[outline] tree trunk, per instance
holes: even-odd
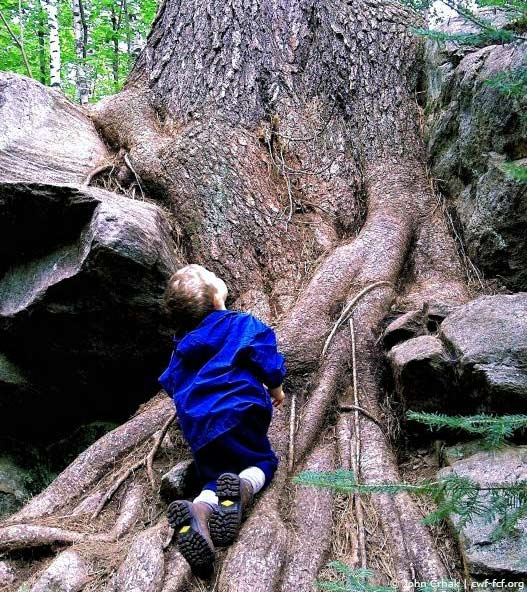
[[[77,60],[76,65],[76,82],[79,101],[81,105],[87,105],[89,98],[89,93],[88,78],[86,68],[87,27],[82,0],[73,0],[72,4],[73,20],[73,26],[75,38],[76,56]]]
[[[303,468],[350,467],[351,438],[361,440],[360,475],[365,482],[376,483],[399,479],[396,457],[382,428],[363,416],[356,433],[345,409],[352,378],[349,324],[340,327],[323,353],[324,343],[347,301],[362,293],[353,311],[357,350],[357,376],[361,406],[374,416],[383,418],[378,338],[381,322],[393,306],[411,309],[432,301],[458,303],[468,299],[463,273],[427,176],[416,95],[423,45],[409,30],[420,23],[416,14],[392,0],[256,0],[248,3],[235,0],[166,0],[160,9],[147,42],[122,92],[94,106],[90,113],[100,133],[132,171],[148,197],[164,204],[176,216],[182,252],[186,260],[208,266],[225,279],[231,290],[230,307],[254,311],[277,327],[280,345],[287,358],[289,402],[274,417],[270,436],[282,462],[272,485],[260,499],[236,542],[219,561],[218,590],[225,592],[308,592],[330,549],[334,496],[291,485],[287,460],[293,460],[293,475]],[[387,541],[395,586],[402,590],[412,590],[411,580],[439,580],[447,574],[428,530],[420,522],[420,513],[408,495],[371,498]],[[185,567],[168,558],[162,587],[158,536],[140,534],[145,556],[155,557],[156,579],[148,590],[199,590]],[[132,580],[144,568],[133,549],[116,566],[97,555],[96,560],[110,576],[119,566],[117,581]],[[154,511],[161,508],[156,495],[150,495],[143,517],[144,525],[163,524]],[[118,511],[119,501],[112,502],[89,528],[100,532]],[[51,526],[61,512],[43,512],[30,504],[24,513]],[[294,452],[289,446],[291,402],[294,395],[298,420],[294,425]],[[83,497],[61,497],[61,511],[74,511]],[[92,489],[84,486],[85,495],[102,496],[109,482],[94,483]],[[387,573],[371,554],[368,567]],[[64,521],[62,537],[71,536],[69,522]],[[143,480],[141,468],[128,480]],[[22,522],[23,512],[11,522]],[[83,552],[93,560],[93,549]]]
[[[112,69],[114,84],[115,91],[119,91],[119,39],[120,17],[118,17],[115,10],[115,6],[116,5],[112,4],[111,13],[112,33],[113,31],[112,40],[113,47],[112,60]]]
[[[46,16],[41,4],[40,0],[37,1],[38,16],[38,30],[39,62],[39,79],[42,84],[47,84],[47,65],[45,43],[45,22]]]
[[[61,59],[59,33],[58,11],[57,0],[44,0],[48,19],[50,55],[50,87],[60,89],[61,87]]]

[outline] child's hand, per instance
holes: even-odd
[[[285,395],[283,391],[281,386],[269,390],[270,394],[270,395],[273,400],[272,403],[274,407],[278,407],[282,404],[285,399]]]

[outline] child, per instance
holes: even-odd
[[[225,283],[213,273],[198,265],[187,265],[171,277],[165,295],[165,308],[172,321],[180,327],[182,336],[174,339],[174,350],[168,367],[159,379],[166,392],[174,398],[180,426],[192,452],[198,476],[204,484],[202,492],[191,502],[178,499],[169,506],[168,515],[179,550],[197,575],[206,576],[213,570],[214,546],[226,546],[235,540],[240,527],[243,513],[251,503],[255,494],[269,484],[279,462],[266,436],[272,414],[272,405],[278,406],[285,400],[281,385],[285,375],[284,357],[277,351],[275,334],[269,327],[251,315],[225,309],[228,291]]]

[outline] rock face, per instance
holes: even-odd
[[[86,177],[89,171],[101,164],[108,155],[107,149],[98,136],[92,124],[81,109],[68,101],[62,93],[50,89],[30,78],[6,72],[0,72],[0,181],[36,181],[54,183],[81,183]]]
[[[34,448],[19,441],[2,439],[0,443],[0,518],[15,512],[33,495],[38,492],[51,481],[54,475],[50,471],[47,463],[47,459]]]
[[[496,412],[513,413],[527,412],[527,292],[512,295],[484,296],[456,308],[438,325],[438,330],[434,334],[418,335],[428,329],[428,333],[434,328],[425,315],[420,329],[416,330],[418,336],[399,343],[390,349],[388,357],[395,381],[396,389],[405,407],[413,410],[452,413]]]
[[[512,290],[527,290],[527,259],[523,250],[527,236],[527,185],[508,179],[502,168],[504,161],[527,165],[527,118],[523,117],[527,106],[527,100],[507,95],[487,83],[489,79],[522,66],[527,49],[525,44],[490,46],[482,48],[465,48],[449,43],[439,46],[430,42],[427,53],[427,89],[428,143],[434,175],[444,193],[453,199],[454,213],[461,225],[469,255],[488,277],[498,277]],[[444,23],[442,29],[449,32],[469,31],[471,27],[457,18]],[[492,14],[484,14],[488,18],[497,18]]]
[[[167,279],[179,264],[168,215],[156,205],[131,199],[98,189],[58,185],[2,183],[0,187],[0,259],[4,265],[0,286],[0,332],[3,352],[0,358],[0,379],[10,387],[0,394],[0,433],[5,434],[59,434],[60,424],[84,423],[105,417],[124,418],[157,388],[156,379],[169,354],[169,334],[162,326],[160,302]]]
[[[477,579],[491,578],[504,579],[510,582],[527,582],[527,518],[519,521],[517,533],[494,541],[493,533],[499,524],[497,520],[489,522],[483,517],[473,517],[459,532],[459,541],[466,566],[471,576]],[[454,474],[460,477],[468,478],[483,487],[506,483],[512,483],[522,480],[527,480],[527,446],[506,447],[497,451],[481,451],[455,461],[450,466],[440,471],[440,478]],[[489,492],[479,492],[479,498],[482,504],[487,505]],[[459,523],[459,518],[454,515],[450,518],[456,530]],[[457,446],[455,451],[446,457],[460,457],[460,450]],[[466,450],[470,451],[470,446],[465,446]]]

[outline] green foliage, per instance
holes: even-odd
[[[95,101],[120,89],[134,61],[138,51],[144,44],[157,9],[157,0],[83,0],[87,31],[87,41],[85,45],[85,57],[77,57],[73,24],[72,0],[58,0],[59,35],[61,47],[61,75],[63,91],[72,99],[77,99],[76,69],[79,64],[86,70],[91,100]],[[21,3],[17,0],[0,0],[0,8],[14,34],[22,41],[28,60],[32,76],[45,84],[49,84],[49,31],[47,14],[43,8],[45,0],[28,0]],[[27,75],[27,71],[19,48],[4,24],[0,20],[0,69]]]
[[[518,165],[509,164],[505,164],[502,168],[504,169],[510,179],[523,183],[527,183],[527,167]]]
[[[425,425],[431,430],[446,429],[460,430],[483,438],[486,446],[491,449],[499,447],[517,431],[527,428],[527,415],[512,415],[494,416],[485,414],[481,414],[472,416],[448,416],[444,414],[430,413],[408,412],[407,416],[409,420],[415,421]]]
[[[369,581],[374,575],[372,571],[367,569],[353,569],[339,561],[333,561],[327,565],[335,572],[336,579],[331,581],[325,580],[319,580],[315,582],[316,587],[327,592],[396,592],[395,588],[377,585]]]
[[[374,577],[374,571],[367,569],[354,569],[339,561],[333,561],[326,566],[333,571],[334,579],[328,580],[319,580],[315,582],[315,586],[319,589],[329,592],[397,592],[394,587],[378,585],[371,581]],[[431,592],[445,590],[460,590],[459,582],[452,580],[440,580],[442,581],[426,583],[416,582],[416,588],[421,592]]]
[[[379,494],[395,495],[404,492],[416,495],[426,495],[432,498],[436,505],[436,509],[422,520],[426,524],[434,524],[450,517],[455,517],[456,528],[461,529],[474,518],[479,517],[490,523],[496,521],[497,525],[491,536],[495,540],[514,533],[519,521],[527,516],[527,480],[521,480],[514,483],[497,483],[483,488],[478,482],[454,473],[434,481],[426,480],[415,484],[402,482],[396,483],[365,484],[357,481],[355,472],[346,470],[337,470],[329,472],[304,471],[292,481],[297,484],[326,488],[348,494],[372,495]],[[484,442],[491,448],[499,447],[518,430],[527,428],[527,415],[511,415],[496,417],[482,414],[469,417],[410,412],[407,417],[424,424],[432,430],[446,428],[464,431],[484,438]]]

